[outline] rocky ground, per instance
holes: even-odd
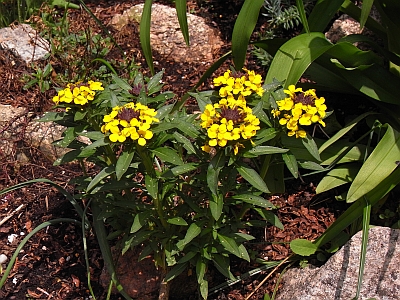
[[[66,223],[58,226],[49,226],[34,236],[23,249],[4,287],[0,292],[0,299],[89,299],[81,229],[75,225]],[[272,196],[271,201],[278,206],[277,215],[284,225],[286,230],[280,230],[272,226],[252,233],[257,240],[248,246],[258,257],[270,260],[278,260],[286,258],[290,253],[288,242],[295,238],[315,239],[329,226],[346,206],[334,200],[333,195],[316,196],[314,190],[319,178],[306,178],[302,181],[289,181],[287,194]],[[71,205],[58,191],[46,184],[37,183],[28,187],[0,196],[0,253],[10,258],[23,237],[44,221],[61,217],[78,218]],[[22,132],[16,132],[7,138],[14,151],[10,154],[0,153],[0,190],[13,185],[37,178],[47,178],[73,192],[73,186],[69,185],[69,180],[80,173],[79,165],[73,164],[55,167],[45,154],[25,140]],[[42,94],[37,87],[27,90],[23,89],[23,76],[31,71],[30,67],[6,51],[0,50],[0,104],[6,104],[27,109],[7,124],[0,123],[0,134],[6,132],[15,121],[28,123],[32,118],[51,108],[51,98],[54,93],[52,89]],[[188,8],[191,13],[204,18],[218,31],[221,41],[212,51],[210,61],[216,59],[230,48],[230,36],[236,16],[240,8],[241,1],[231,1],[227,4],[219,0],[199,1],[188,1]],[[165,88],[181,95],[196,83],[209,64],[191,59],[190,56],[178,62],[155,51],[155,67],[158,71],[165,67]],[[140,51],[137,27],[129,25],[119,31],[112,31],[114,37],[128,57],[132,58],[146,71],[146,64]],[[105,299],[107,291],[100,285],[99,279],[103,264],[99,248],[92,232],[87,235],[92,287],[98,299]],[[211,295],[209,299],[244,299],[253,291],[266,276],[267,272],[263,271],[228,288]],[[88,6],[107,27],[113,16],[140,2],[135,0],[126,0],[96,1],[87,1]],[[69,14],[72,30],[78,31],[86,28],[91,21],[84,11],[74,11]],[[265,293],[271,293],[282,270],[278,269],[254,294],[250,299],[263,299]],[[245,263],[238,261],[232,267],[233,273],[238,276],[259,266],[255,262]],[[248,67],[264,73],[253,56],[248,56]],[[22,152],[30,161],[21,164],[16,154]],[[216,286],[225,280],[216,275],[210,286]],[[111,52],[111,59],[122,59],[120,53],[116,50]],[[261,31],[268,25],[261,19],[256,30]],[[57,73],[63,67],[55,63],[53,67]],[[170,1],[159,1],[159,3],[170,5]],[[190,299],[198,299],[195,294]],[[118,295],[111,299],[119,299]],[[229,66],[229,61],[223,67]]]

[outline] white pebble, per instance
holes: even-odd
[[[8,259],[6,255],[2,254],[0,254],[0,264],[6,263]]]

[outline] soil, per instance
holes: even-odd
[[[58,225],[46,227],[31,238],[20,253],[6,283],[0,292],[0,299],[91,299],[88,287],[81,228],[74,224],[65,222]],[[257,257],[270,261],[285,259],[291,253],[288,242],[296,238],[317,239],[347,206],[335,200],[333,194],[315,196],[315,187],[318,182],[319,177],[306,177],[302,179],[289,181],[286,194],[271,196],[271,201],[280,208],[275,212],[286,229],[282,230],[272,226],[252,232],[257,240],[247,246]],[[36,183],[0,196],[0,253],[10,258],[23,238],[37,226],[46,221],[58,218],[66,218],[79,219],[69,202],[55,188],[43,183]],[[23,147],[30,159],[29,163],[19,164],[15,157],[6,157],[0,153],[0,190],[32,179],[43,178],[49,179],[73,193],[73,186],[68,183],[70,179],[80,174],[80,166],[73,163],[62,166],[54,166],[39,150],[16,137],[9,141],[17,147]],[[10,104],[17,107],[24,107],[35,115],[50,109],[53,89],[41,94],[37,86],[23,91],[23,75],[30,72],[30,67],[19,61],[11,66],[9,53],[0,52],[0,104]],[[234,22],[242,4],[239,0],[228,2],[215,0],[201,1],[188,0],[189,11],[205,18],[211,23],[218,26],[225,44],[215,58],[225,53],[230,48],[230,37]],[[165,89],[181,96],[195,84],[207,68],[203,65],[193,62],[177,63],[159,58],[155,52],[156,72],[165,67]],[[250,299],[263,299],[265,293],[272,294],[283,268],[279,268],[275,273],[258,288],[259,283],[263,281],[269,272],[264,271],[241,281],[225,289],[210,295],[209,299],[245,299],[251,292],[256,291]],[[103,265],[100,250],[93,232],[88,232],[87,238],[92,288],[97,299],[106,299],[107,291],[98,283]],[[105,25],[113,15],[143,1],[129,0],[94,1],[85,1]],[[127,39],[113,33],[121,48],[134,58],[142,67],[142,72],[147,72],[146,64],[141,54],[138,35],[130,27],[128,47]],[[78,30],[86,28],[88,18],[84,11],[72,11],[69,16],[72,29]],[[250,263],[235,260],[232,266],[233,275],[239,275],[261,266],[254,261]],[[254,57],[249,54],[247,67],[265,73]],[[209,287],[214,287],[224,282],[224,278],[215,276]],[[260,32],[267,28],[266,20],[260,19],[256,29]],[[122,59],[119,51],[111,51],[110,59]],[[229,65],[229,61],[215,73],[219,74]],[[171,5],[171,1],[158,1],[164,4]],[[117,294],[110,299],[122,299]],[[197,299],[195,294],[189,299]],[[182,74],[187,76],[182,81]]]

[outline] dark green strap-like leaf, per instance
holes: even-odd
[[[312,32],[321,32],[325,31],[327,26],[339,9],[344,0],[319,0],[314,7],[308,19],[309,29]]]
[[[179,23],[180,24],[180,28],[182,32],[184,38],[187,45],[188,46],[190,45],[189,36],[188,25],[187,21],[186,8],[187,1],[185,0],[175,0],[175,5]]]
[[[104,260],[104,263],[109,273],[114,284],[119,292],[127,299],[132,299],[123,289],[122,285],[119,283],[113,261],[111,250],[107,240],[107,234],[105,228],[102,217],[100,220],[98,217],[101,212],[100,207],[94,202],[92,202],[93,224],[102,256]]]
[[[150,41],[150,36],[151,16],[152,4],[152,0],[145,0],[145,1],[141,18],[140,25],[140,41],[144,56],[149,67],[152,75],[154,75],[155,74],[151,48]]]
[[[13,256],[12,256],[8,265],[2,277],[1,276],[0,284],[0,288],[1,290],[8,277],[20,252],[24,246],[29,240],[32,236],[41,230],[49,226],[56,225],[62,223],[73,223],[77,225],[81,225],[81,222],[77,220],[68,218],[61,218],[59,219],[50,220],[45,222],[44,222],[36,227],[23,239],[14,252]]]
[[[360,21],[360,28],[363,28],[370,14],[370,13],[374,0],[363,0],[362,3],[362,7]]]
[[[323,33],[315,32],[308,34],[303,34],[291,39],[283,45],[281,47],[276,54],[272,62],[266,77],[266,82],[271,82],[275,79],[284,83],[285,88],[292,84],[297,84],[297,82],[311,63],[315,60],[322,54],[328,50],[333,46],[325,37]]]
[[[385,134],[374,150],[362,166],[358,174],[349,189],[348,194],[347,202],[353,202],[360,198],[375,188],[397,168],[396,162],[400,156],[400,134],[391,127],[389,125]]]
[[[264,0],[245,0],[235,23],[232,35],[232,51],[234,64],[236,69],[239,70],[243,68],[246,56],[248,46],[251,35],[254,29],[259,16],[259,12],[261,8],[264,3]]]
[[[302,23],[304,27],[305,32],[307,33],[311,32],[310,31],[308,23],[304,6],[303,0],[296,0],[296,5],[299,12],[299,15]]]

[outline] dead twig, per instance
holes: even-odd
[[[22,209],[25,205],[26,204],[21,204],[21,205],[8,215],[0,221],[0,226],[4,224],[7,221],[16,213]]]

